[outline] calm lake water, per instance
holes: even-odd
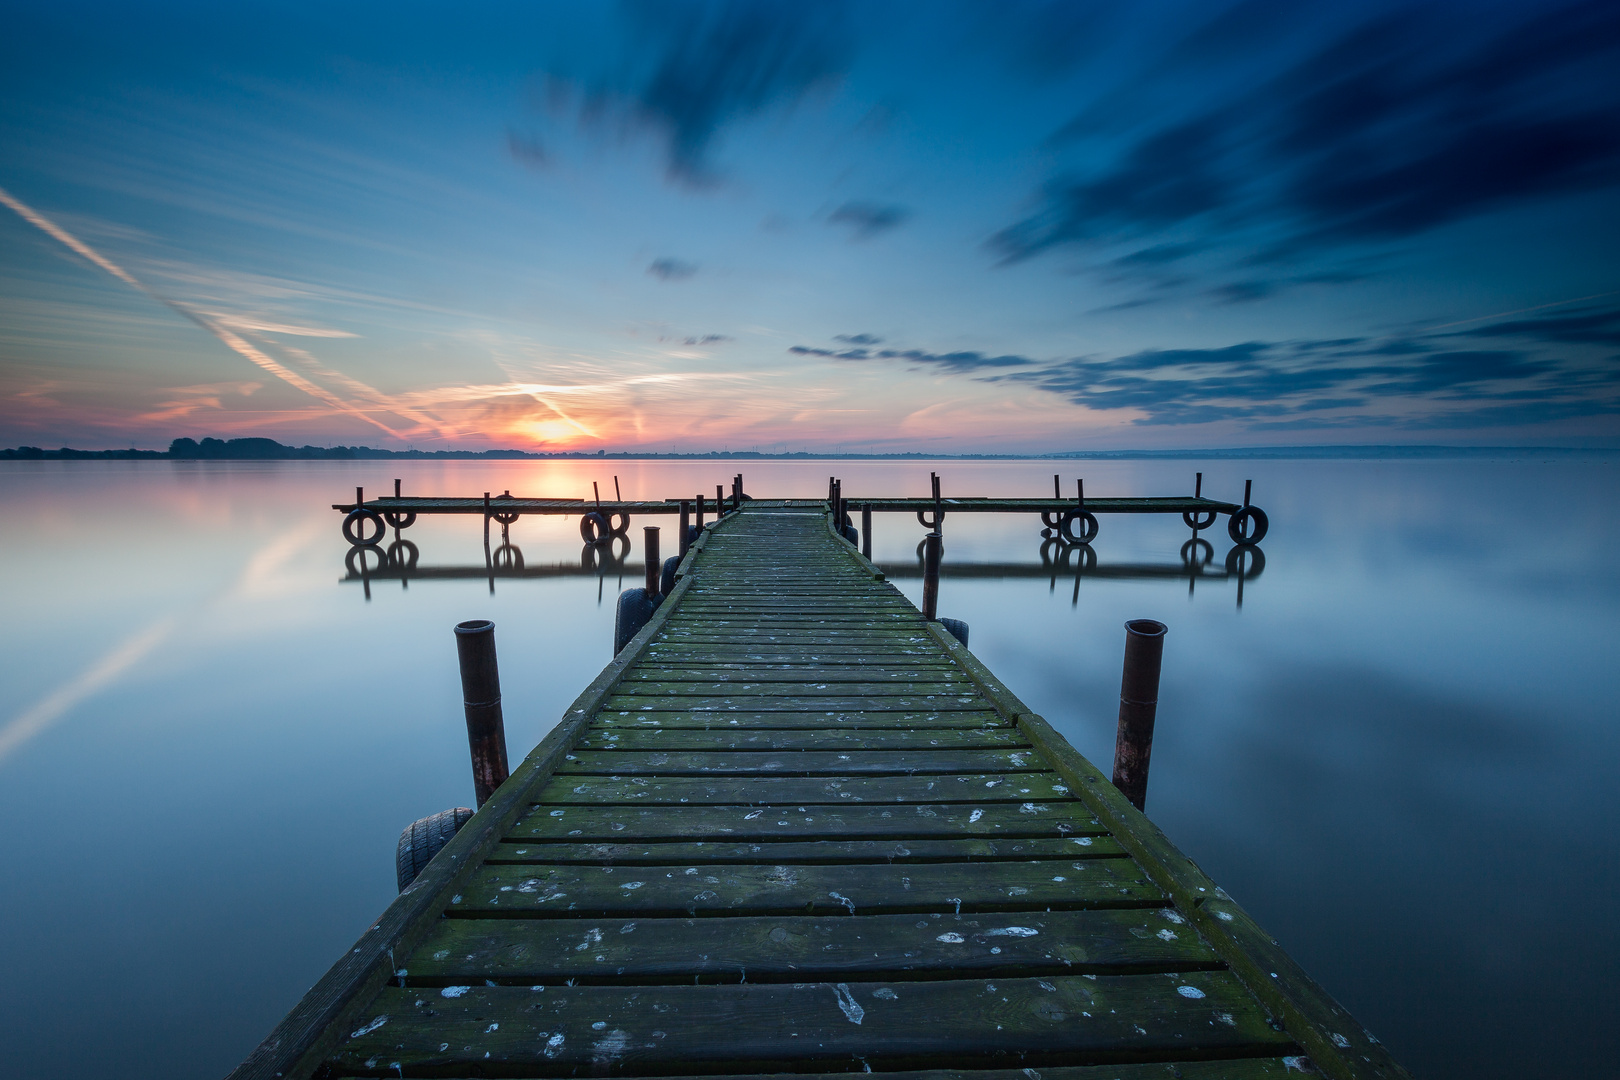
[[[1271,519],[1262,574],[1242,584],[1224,574],[1225,528],[1213,530],[1214,560],[1194,583],[1182,572],[1180,519],[1103,517],[1095,570],[1075,580],[1076,561],[1043,573],[1038,521],[1005,515],[948,516],[945,564],[1018,563],[1010,577],[946,577],[940,614],[968,620],[974,652],[1105,771],[1111,758],[1125,619],[1147,616],[1170,624],[1147,812],[1421,1078],[1607,1075],[1620,1055],[1614,1008],[1620,925],[1606,910],[1619,885],[1620,457],[1551,461],[1523,458],[1488,461],[742,463],[751,494],[818,496],[836,471],[848,496],[925,493],[930,469],[942,471],[946,494],[1049,494],[1053,470],[1085,476],[1087,495],[1187,493],[1201,467],[1207,495],[1237,500],[1248,476]],[[0,636],[0,1045],[8,1077],[216,1077],[231,1069],[393,898],[395,838],[409,820],[472,799],[451,626],[470,617],[496,620],[511,755],[522,757],[610,658],[613,599],[640,571],[582,573],[578,520],[523,518],[511,531],[528,567],[571,566],[573,573],[489,582],[482,578],[349,582],[334,503],[403,479],[406,493],[588,496],[591,480],[635,498],[690,495],[729,480],[733,463],[593,463],[0,463]],[[483,567],[478,518],[433,518],[408,530],[424,567]],[[874,558],[901,569],[914,563],[922,528],[904,515],[878,515]],[[915,601],[921,581],[896,575]]]

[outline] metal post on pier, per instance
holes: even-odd
[[[645,589],[648,599],[655,598],[660,592],[661,562],[659,556],[659,528],[655,526],[646,526],[644,530]]]
[[[1162,662],[1163,643],[1168,627],[1160,621],[1142,619],[1129,621],[1124,625],[1127,630],[1112,782],[1138,810],[1144,811]]]
[[[690,545],[689,531],[691,503],[683,499],[680,504],[678,540],[678,552],[680,556],[684,557]]]
[[[926,620],[931,622],[937,620],[939,573],[942,545],[942,537],[937,528],[925,536],[923,595],[923,614]]]
[[[695,517],[695,528],[700,534],[704,526],[705,508],[705,496],[701,493],[696,496]]]
[[[863,557],[870,560],[872,551],[872,508],[870,503],[862,504],[861,520],[861,548]]]
[[[456,624],[455,631],[477,805],[481,807],[495,790],[507,779],[509,772],[494,635],[494,623],[487,620],[472,620]]]
[[[725,505],[724,486],[716,484],[716,515],[717,519],[724,516],[726,512]]]
[[[394,497],[397,499],[402,497],[402,480],[397,477],[394,481]]]
[[[357,485],[356,492],[356,507],[357,509],[363,506],[364,502],[363,487]]]
[[[1059,474],[1054,474],[1054,499],[1061,499],[1061,487]]]

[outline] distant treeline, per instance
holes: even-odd
[[[532,452],[513,449],[469,450],[391,450],[364,446],[292,447],[268,438],[223,439],[176,438],[166,451],[131,449],[108,450],[46,449],[28,446],[0,450],[0,460],[274,460],[425,459],[509,460],[516,459],[651,459],[701,460],[716,459],[795,460],[1003,460],[1170,459],[1175,460],[1242,459],[1492,458],[1538,456],[1607,456],[1620,452],[1613,449],[1526,447],[1376,446],[1253,447],[1216,449],[1071,451],[1040,454],[982,454],[878,453],[722,451],[675,453],[584,451]]]

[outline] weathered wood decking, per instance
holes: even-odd
[[[687,557],[673,595],[511,778],[234,1076],[639,1076],[862,1072],[1016,1080],[1279,1077],[1314,1071],[1336,1077],[1406,1076],[1381,1048],[1087,762],[830,530],[824,504],[754,503],[710,527]]]

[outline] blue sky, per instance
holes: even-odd
[[[1612,4],[1311,5],[1272,3],[795,4],[735,2],[482,5],[5,5],[0,71],[0,445],[154,446],[178,435],[265,435],[295,443],[653,450],[721,448],[974,451],[1389,442],[1620,444],[1620,10]]]

